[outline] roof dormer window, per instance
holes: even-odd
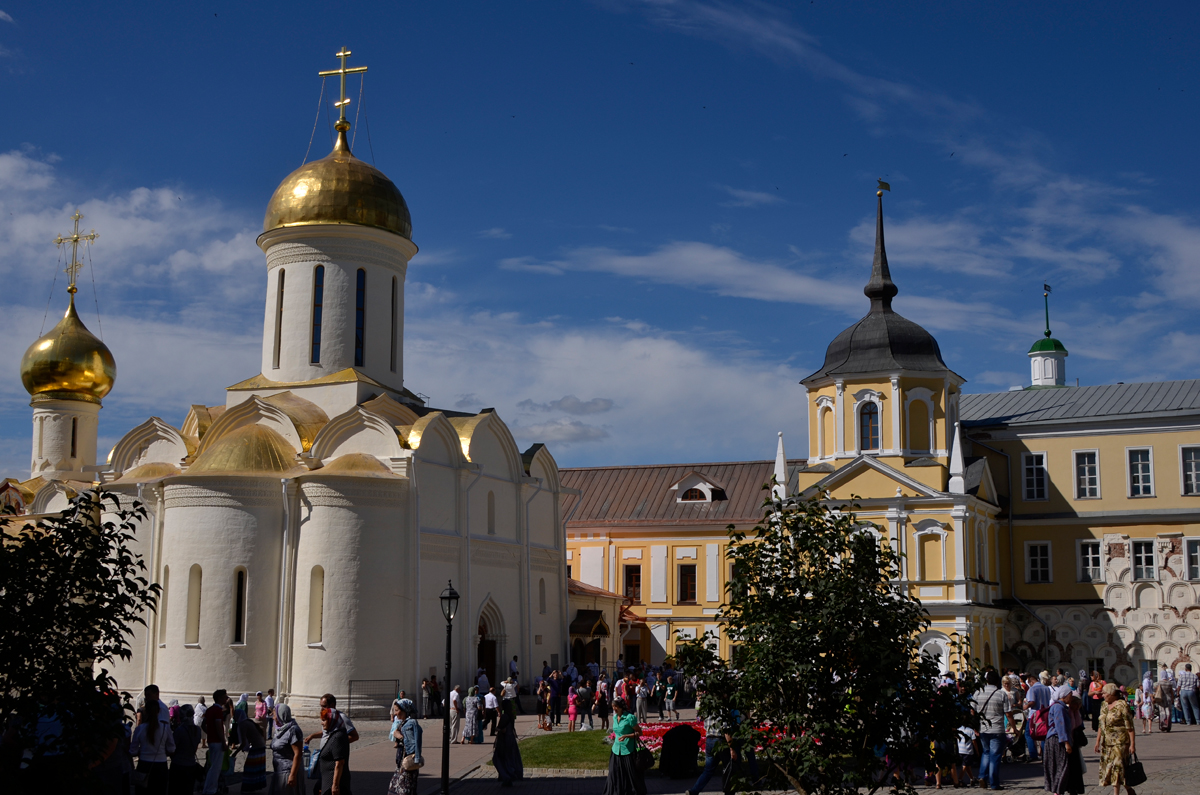
[[[685,490],[679,499],[682,501],[707,501],[706,495],[701,489],[693,487]]]
[[[696,471],[691,471],[670,486],[668,491],[674,491],[676,502],[701,503],[708,503],[726,499],[724,487],[718,483],[709,476]]]

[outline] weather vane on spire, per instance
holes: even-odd
[[[90,234],[80,235],[79,222],[84,216],[77,210],[72,217],[74,221],[74,232],[69,236],[65,237],[61,235],[57,236],[54,242],[60,247],[68,242],[71,246],[71,260],[65,271],[69,277],[68,293],[73,294],[77,292],[76,283],[77,274],[82,265],[78,260],[77,254],[80,243],[90,244],[99,237],[93,228]]]
[[[346,108],[351,100],[346,97],[346,75],[354,73],[365,73],[369,68],[365,66],[346,68],[346,58],[352,54],[350,50],[343,46],[335,56],[341,59],[341,67],[338,69],[319,72],[319,76],[326,77],[336,75],[340,76],[340,100],[334,104],[340,109],[340,115],[337,125],[339,131],[349,130],[349,125],[346,119]]]

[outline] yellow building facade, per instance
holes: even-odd
[[[626,657],[656,663],[673,652],[674,637],[721,631],[716,619],[730,571],[724,556],[727,524],[750,528],[762,517],[763,486],[774,474],[790,495],[824,495],[834,506],[855,502],[860,522],[905,556],[899,584],[924,602],[932,619],[922,647],[953,668],[952,639],[969,640],[972,656],[1005,669],[1098,668],[1120,681],[1132,683],[1146,666],[1200,659],[1200,381],[1073,387],[1065,386],[1066,347],[1046,333],[1029,352],[1032,384],[1025,388],[990,394],[964,394],[965,379],[945,366],[935,337],[891,309],[897,290],[888,267],[880,197],[874,259],[868,285],[869,313],[830,342],[823,367],[803,380],[809,456],[789,462],[780,447],[775,461],[562,470],[563,484],[581,493],[567,508],[567,555],[573,578],[628,596],[647,626],[629,626],[620,646]]]

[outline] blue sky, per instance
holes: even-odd
[[[1053,284],[1053,332],[1069,347],[1068,377],[1087,384],[1194,377],[1200,358],[1194,311],[1200,296],[1196,66],[1189,48],[1200,11],[1194,4],[941,4],[747,3],[605,0],[598,2],[329,4],[61,4],[0,2],[0,94],[10,122],[0,129],[0,334],[0,472],[21,475],[29,464],[30,412],[18,375],[19,357],[66,303],[61,274],[47,309],[58,259],[51,241],[78,206],[101,235],[82,278],[83,319],[114,349],[120,375],[101,415],[102,448],[150,414],[179,425],[191,403],[221,404],[224,387],[258,372],[265,270],[255,239],[270,192],[301,161],[329,151],[328,120],[317,113],[322,71],[344,43],[369,70],[363,90],[351,79],[357,154],[387,172],[409,201],[419,253],[408,271],[405,384],[449,409],[497,408],[523,446],[544,440],[563,466],[766,458],[780,429],[793,456],[805,450],[802,378],[819,365],[830,338],[866,312],[876,177],[893,185],[885,200],[897,311],[929,328],[970,391],[1000,390],[1029,381],[1025,351],[1041,331],[1041,283]]]

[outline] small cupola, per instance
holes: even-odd
[[[1031,383],[1033,388],[1042,387],[1062,387],[1066,385],[1065,360],[1069,354],[1062,342],[1052,337],[1049,323],[1048,306],[1049,285],[1044,285],[1044,294],[1046,325],[1043,338],[1036,341],[1028,352],[1031,363]]]

